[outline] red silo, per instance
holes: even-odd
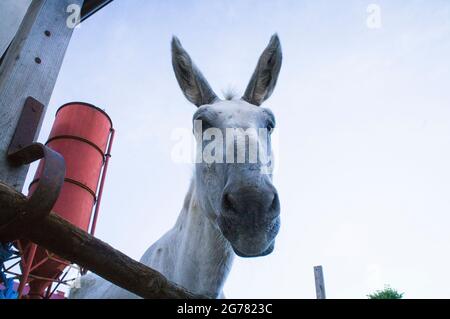
[[[46,145],[59,153],[64,157],[66,164],[66,173],[64,185],[52,211],[83,230],[93,233],[95,226],[99,204],[99,200],[101,195],[114,133],[112,122],[109,116],[102,110],[90,104],[78,102],[63,105],[57,112],[53,127]],[[32,260],[30,269],[21,269],[29,272],[29,281],[30,291],[27,295],[31,298],[43,298],[46,289],[51,285],[53,281],[59,278],[69,263],[53,255],[44,248],[35,246],[34,256],[26,261]],[[29,193],[32,194],[40,178],[42,167],[42,162],[36,172],[35,177],[29,188]],[[33,254],[33,248],[30,248],[28,254]],[[93,217],[93,207],[97,206]],[[20,242],[22,247],[28,243]],[[25,283],[22,283],[22,290]]]

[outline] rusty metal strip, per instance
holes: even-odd
[[[0,232],[2,240],[9,241],[20,238],[22,232],[28,227],[34,227],[33,223],[44,218],[50,213],[58,198],[64,181],[65,171],[65,163],[63,157],[58,153],[39,143],[35,143],[15,153],[10,154],[9,159],[16,165],[26,165],[43,158],[44,162],[40,180],[33,194],[29,198],[19,214],[14,220],[0,228]]]
[[[95,201],[96,203],[97,199],[96,193],[84,184],[70,178],[66,178],[65,177],[64,182],[72,184],[77,186],[85,190],[91,194],[94,199],[94,203]],[[32,186],[40,182],[40,178],[37,178],[30,183],[29,188],[30,190]]]
[[[39,143],[33,143],[43,112],[43,105],[32,98],[28,98],[25,104],[8,152],[8,159],[12,165],[18,166],[31,164],[32,162],[43,159],[44,163],[40,181],[31,197],[27,201],[20,211],[17,217],[9,223],[0,228],[1,239],[5,241],[11,241],[20,238],[24,230],[30,227],[34,227],[33,222],[40,220],[47,216],[51,211],[57,200],[63,184],[66,169],[64,158],[58,153]]]
[[[99,146],[98,146],[92,142],[84,138],[78,136],[70,135],[59,135],[61,136],[56,136],[51,138],[46,142],[46,146],[47,146],[52,142],[56,140],[60,140],[69,139],[75,140],[80,142],[85,143],[91,146],[97,150],[101,155],[102,159],[103,157],[103,163],[105,160],[105,155],[103,151],[104,150],[101,150]]]
[[[9,146],[8,153],[13,154],[17,152],[27,146],[33,143],[37,134],[38,129],[43,116],[44,110],[44,105],[32,97],[28,97],[25,101],[14,135]]]

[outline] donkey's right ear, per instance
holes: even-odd
[[[208,83],[202,74],[195,65],[189,55],[182,46],[178,38],[174,36],[172,40],[172,64],[174,69],[175,75],[180,87],[187,99],[198,107],[207,104],[211,104],[219,98],[217,96],[213,91]]]

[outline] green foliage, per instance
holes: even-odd
[[[389,286],[384,286],[386,287],[382,290],[378,290],[374,293],[367,296],[370,299],[402,299],[404,294],[405,293],[400,293],[396,290],[392,288]]]

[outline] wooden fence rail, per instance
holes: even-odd
[[[20,238],[29,240],[45,248],[63,258],[88,269],[107,280],[143,298],[179,299],[206,298],[205,296],[195,295],[165,278],[162,274],[134,260],[100,240],[72,225],[54,213],[51,213],[40,221],[26,227],[21,230]],[[20,216],[27,200],[24,195],[7,185],[0,183],[0,241],[1,239],[1,228]]]

